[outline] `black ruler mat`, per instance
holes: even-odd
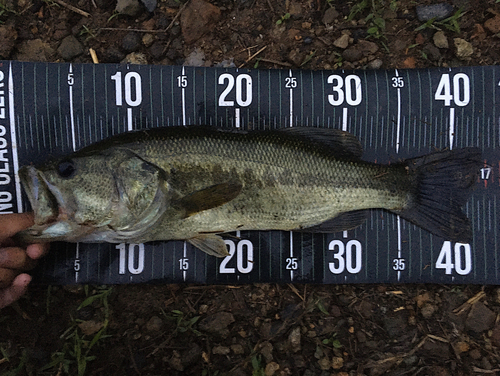
[[[226,241],[231,256],[221,260],[208,256],[182,241],[148,244],[76,244],[54,243],[48,256],[41,261],[35,273],[35,282],[56,284],[94,283],[98,284],[195,282],[200,283],[250,283],[254,282],[353,283],[418,282],[500,284],[499,232],[500,188],[500,67],[493,66],[440,69],[356,71],[252,70],[168,66],[0,62],[0,213],[29,211],[17,177],[18,166],[65,154],[102,139],[128,130],[177,125],[200,124],[247,129],[259,129],[298,126],[338,128],[357,135],[364,148],[364,160],[386,163],[425,154],[437,149],[474,146],[483,149],[484,163],[476,189],[464,209],[472,221],[475,236],[470,244],[455,243],[436,237],[392,214],[374,209],[365,224],[355,230],[329,234],[278,232],[242,232]]]

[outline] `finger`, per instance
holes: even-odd
[[[17,271],[12,269],[4,268],[0,268],[0,289],[6,288],[12,284],[14,279],[20,273]]]
[[[4,248],[0,248],[0,268],[19,269],[24,269],[26,264],[31,260],[23,249],[18,247],[8,247]]]
[[[32,244],[28,245],[26,249],[26,253],[30,258],[35,260],[38,259],[43,256],[48,252],[50,245],[50,243],[43,243],[39,244]]]
[[[34,218],[33,213],[21,213],[17,214],[6,214],[0,215],[0,241],[9,238],[18,232],[31,226],[34,224]]]
[[[0,291],[0,309],[5,307],[11,304],[15,301],[19,299],[27,291],[27,287],[31,280],[31,276],[27,274],[20,274],[13,280],[11,285]]]

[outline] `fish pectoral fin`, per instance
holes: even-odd
[[[238,196],[242,188],[242,184],[234,182],[224,182],[226,183],[217,184],[195,192],[184,197],[179,200],[179,207],[185,211],[185,217],[191,216],[199,212],[220,206],[232,200]]]
[[[337,232],[349,230],[353,229],[361,225],[366,221],[367,215],[367,210],[357,210],[343,213],[333,218],[318,225],[302,229],[300,230],[305,232],[324,233]]]
[[[220,236],[213,234],[200,234],[193,238],[187,239],[188,242],[199,249],[208,254],[213,256],[220,257],[225,257],[229,255],[224,240]]]
[[[337,157],[360,159],[363,153],[363,149],[359,140],[353,135],[347,132],[338,129],[303,127],[293,127],[289,128],[283,128],[278,131],[284,132],[298,136],[313,142],[315,144],[324,146],[330,152]]]

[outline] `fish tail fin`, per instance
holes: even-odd
[[[472,239],[472,230],[470,221],[462,211],[462,207],[466,202],[476,182],[481,165],[481,153],[479,149],[473,148],[464,148],[433,153],[428,155],[408,160],[404,162],[415,187],[410,205],[401,211],[396,211],[401,217],[423,228],[436,235],[451,241],[470,243]]]

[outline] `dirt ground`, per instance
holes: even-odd
[[[351,285],[341,286],[256,284],[239,286],[172,285],[89,286],[74,288],[36,286],[17,304],[0,311],[0,375],[299,375],[352,375],[500,375],[500,288],[487,286],[407,285]],[[181,0],[148,1],[155,10],[148,12],[141,3],[133,15],[116,14],[113,0],[0,0],[0,58],[14,60],[92,62],[89,49],[95,50],[99,62],[141,61],[150,64],[183,64],[187,61],[209,66],[220,64],[251,68],[299,68],[303,69],[400,68],[498,64],[500,59],[500,4],[498,0],[457,0],[448,2],[453,12],[444,20],[419,21],[415,5],[439,4],[433,1],[249,0],[193,0],[187,5]]]

